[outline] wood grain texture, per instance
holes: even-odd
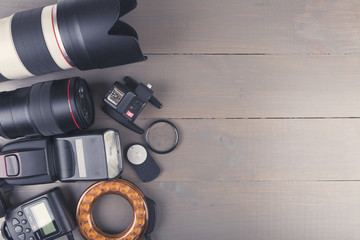
[[[147,107],[139,117],[144,118],[262,118],[323,117],[327,118],[336,117],[360,117],[360,56],[354,56],[151,56],[148,61],[130,65],[101,70],[96,70],[83,72],[76,70],[67,71],[24,80],[9,81],[0,84],[0,91],[13,89],[18,87],[29,86],[35,82],[75,76],[81,76],[88,80],[94,93],[97,113],[97,118],[107,118],[100,108],[103,96],[115,81],[121,81],[125,75],[132,76],[139,81],[152,84],[155,94],[164,105],[163,110],[158,110],[151,106]]]
[[[179,127],[181,135],[181,142],[179,148],[167,155],[152,154],[163,171],[157,180],[161,181],[274,181],[344,180],[360,180],[360,161],[358,161],[360,140],[359,130],[359,120],[349,119],[317,120],[205,120],[181,120],[171,120]],[[116,128],[122,133],[122,142],[125,146],[134,142],[146,143],[142,136],[133,134],[112,120],[102,120],[96,122],[94,128],[100,128],[104,126]],[[127,164],[123,176],[134,181],[139,179]],[[137,122],[140,126],[145,127],[153,120],[149,119]]]
[[[151,82],[156,95],[165,105],[161,111],[149,106],[143,111],[136,123],[144,127],[157,118],[169,119],[179,127],[181,135],[180,146],[173,152],[166,155],[151,153],[162,169],[161,175],[153,182],[142,184],[126,161],[123,177],[134,182],[150,197],[156,201],[158,208],[158,221],[152,239],[186,239],[211,240],[215,239],[270,240],[358,240],[360,236],[359,184],[360,176],[359,124],[360,94],[360,3],[354,0],[187,0],[177,1],[155,0],[139,0],[138,8],[123,18],[137,30],[142,48],[150,58],[145,62],[101,70],[83,71],[73,70],[27,79],[0,83],[0,91],[6,91],[48,80],[79,76],[87,79],[93,92],[96,108],[96,120],[92,129],[113,127],[120,131],[123,148],[134,142],[144,143],[143,136],[133,133],[105,115],[100,109],[102,98],[113,82],[129,75],[142,82]],[[69,208],[75,213],[77,199],[91,182],[63,183],[16,187],[15,191],[4,195],[9,203],[16,204],[52,187],[59,186],[65,192]],[[19,11],[56,3],[56,0],[0,0],[0,19]],[[103,218],[110,222],[126,220],[119,203],[111,198],[109,204],[114,212],[120,211],[120,218],[105,212]],[[82,240],[77,230],[73,233],[76,240]],[[8,140],[0,138],[1,147]]]
[[[257,239],[261,240],[274,239],[284,240],[341,239],[357,240],[359,235],[360,213],[358,206],[360,199],[359,182],[227,182],[210,181],[191,182],[156,182],[148,184],[138,184],[146,194],[158,203],[158,224],[152,237],[159,240],[176,239],[211,239],[248,240]],[[67,195],[68,201],[76,201],[80,192],[90,185],[89,183],[79,183],[77,184],[64,184],[42,185],[36,190],[32,187],[23,187],[12,196],[15,200],[24,199],[51,187],[60,186]],[[75,239],[82,239],[77,231],[74,231]],[[114,206],[114,211],[123,211]]]
[[[179,148],[170,154],[162,155],[152,154],[162,169],[161,176],[151,183],[141,183],[126,161],[123,177],[136,183],[146,194],[157,202],[159,210],[157,227],[153,237],[157,239],[190,239],[195,235],[200,239],[219,239],[222,235],[228,239],[344,239],[357,239],[360,233],[357,227],[360,221],[358,203],[360,195],[358,182],[360,169],[358,147],[360,139],[358,135],[359,120],[348,119],[320,120],[173,120],[183,134]],[[10,201],[14,203],[24,200],[51,187],[60,186],[65,192],[69,203],[75,203],[80,195],[90,183],[78,183],[68,184],[57,183],[48,185],[17,187],[15,191],[8,196]],[[122,134],[121,138],[123,146],[135,142],[143,143],[142,136],[132,133],[110,120],[102,120],[96,122],[93,128],[108,127],[118,128]],[[146,126],[150,120],[139,120],[139,125]],[[121,211],[117,206],[113,200],[114,211]],[[76,204],[68,204],[74,213]],[[75,230],[76,239],[82,239]]]
[[[180,146],[171,153],[163,155],[151,153],[159,165],[162,171],[157,180],[162,182],[201,181],[302,181],[338,181],[347,180],[360,181],[360,151],[359,147],[360,143],[360,120],[356,119],[288,120],[230,120],[218,119],[214,120],[172,119],[171,121],[178,126],[181,136]],[[97,119],[92,129],[111,128],[118,129],[121,134],[122,145],[124,149],[132,143],[138,143],[145,144],[143,136],[132,132],[113,120],[109,119]],[[126,160],[123,177],[132,181],[140,180]],[[145,127],[153,121],[153,119],[137,120],[138,125]]]
[[[360,54],[360,35],[358,29],[360,22],[359,14],[360,6],[357,0],[311,0],[307,1],[301,0],[291,0],[287,1],[281,0],[224,0],[220,1],[208,0],[188,0],[178,1],[156,0],[140,0],[136,10],[123,19],[129,23],[137,30],[144,53],[151,54],[187,53],[196,54],[323,54]],[[55,0],[29,0],[25,1],[1,0],[0,17],[6,17],[18,11],[55,3]]]

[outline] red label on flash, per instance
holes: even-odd
[[[128,116],[131,118],[133,118],[134,114],[128,110],[126,114]]]

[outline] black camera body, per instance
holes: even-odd
[[[96,181],[113,179],[119,177],[122,172],[123,167],[123,163],[119,132],[112,129],[107,129],[72,135],[63,135],[52,137],[37,139],[22,140],[10,143],[4,146],[0,158],[0,178],[8,185],[25,185],[47,183],[51,183],[57,180],[64,182],[79,181]]]

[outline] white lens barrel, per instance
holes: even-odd
[[[53,59],[60,68],[64,70],[68,69],[73,68],[71,61],[67,54],[60,35],[58,28],[56,15],[57,9],[57,5],[52,5],[44,8],[42,12],[41,21],[44,38],[49,51]]]
[[[20,59],[14,45],[11,29],[11,23],[14,15],[6,18],[0,19],[0,53],[1,51],[0,58],[0,74],[4,76],[5,78],[10,79],[16,79],[30,77],[34,75],[27,70]]]
[[[6,18],[0,19],[0,75],[7,79],[19,79],[48,73],[56,71],[70,69],[74,67],[65,49],[58,28],[56,14],[57,5],[52,5],[42,8],[44,9],[31,10],[15,14]]]
[[[12,16],[0,20],[0,81],[30,77],[70,69],[75,67],[81,70],[101,69],[147,60],[140,48],[136,31],[129,25],[118,19],[134,9],[137,5],[137,0],[58,0],[57,4],[28,10],[16,13]]]

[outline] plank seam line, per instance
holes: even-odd
[[[335,54],[327,53],[323,53],[319,54],[315,53],[307,53],[303,54],[299,53],[288,54],[274,53],[222,53],[218,52],[220,53],[144,53],[144,55],[151,56],[289,56],[287,57],[296,56],[326,56],[342,57],[347,56],[359,56],[360,52],[352,53]]]
[[[181,118],[172,118],[166,117],[162,119],[177,120],[348,120],[353,119],[355,120],[360,119],[360,117],[238,117],[218,118],[211,118],[207,117],[203,118],[192,117],[186,118],[187,117]],[[160,119],[158,118],[139,118],[138,119],[147,120],[151,120]],[[107,120],[108,119],[112,119],[112,118],[104,116],[105,117],[100,117],[97,119],[103,119]]]
[[[243,183],[255,183],[259,182],[260,183],[264,182],[273,183],[286,183],[313,182],[311,183],[320,182],[360,182],[360,178],[359,180],[354,179],[354,180],[339,179],[329,180],[308,180],[302,179],[304,180],[203,180],[205,181],[197,180],[181,180],[177,181],[171,180],[155,180],[152,182],[157,183],[207,183],[222,183],[229,182],[238,183],[236,182]],[[132,181],[132,182],[140,184],[141,182],[136,181]]]

